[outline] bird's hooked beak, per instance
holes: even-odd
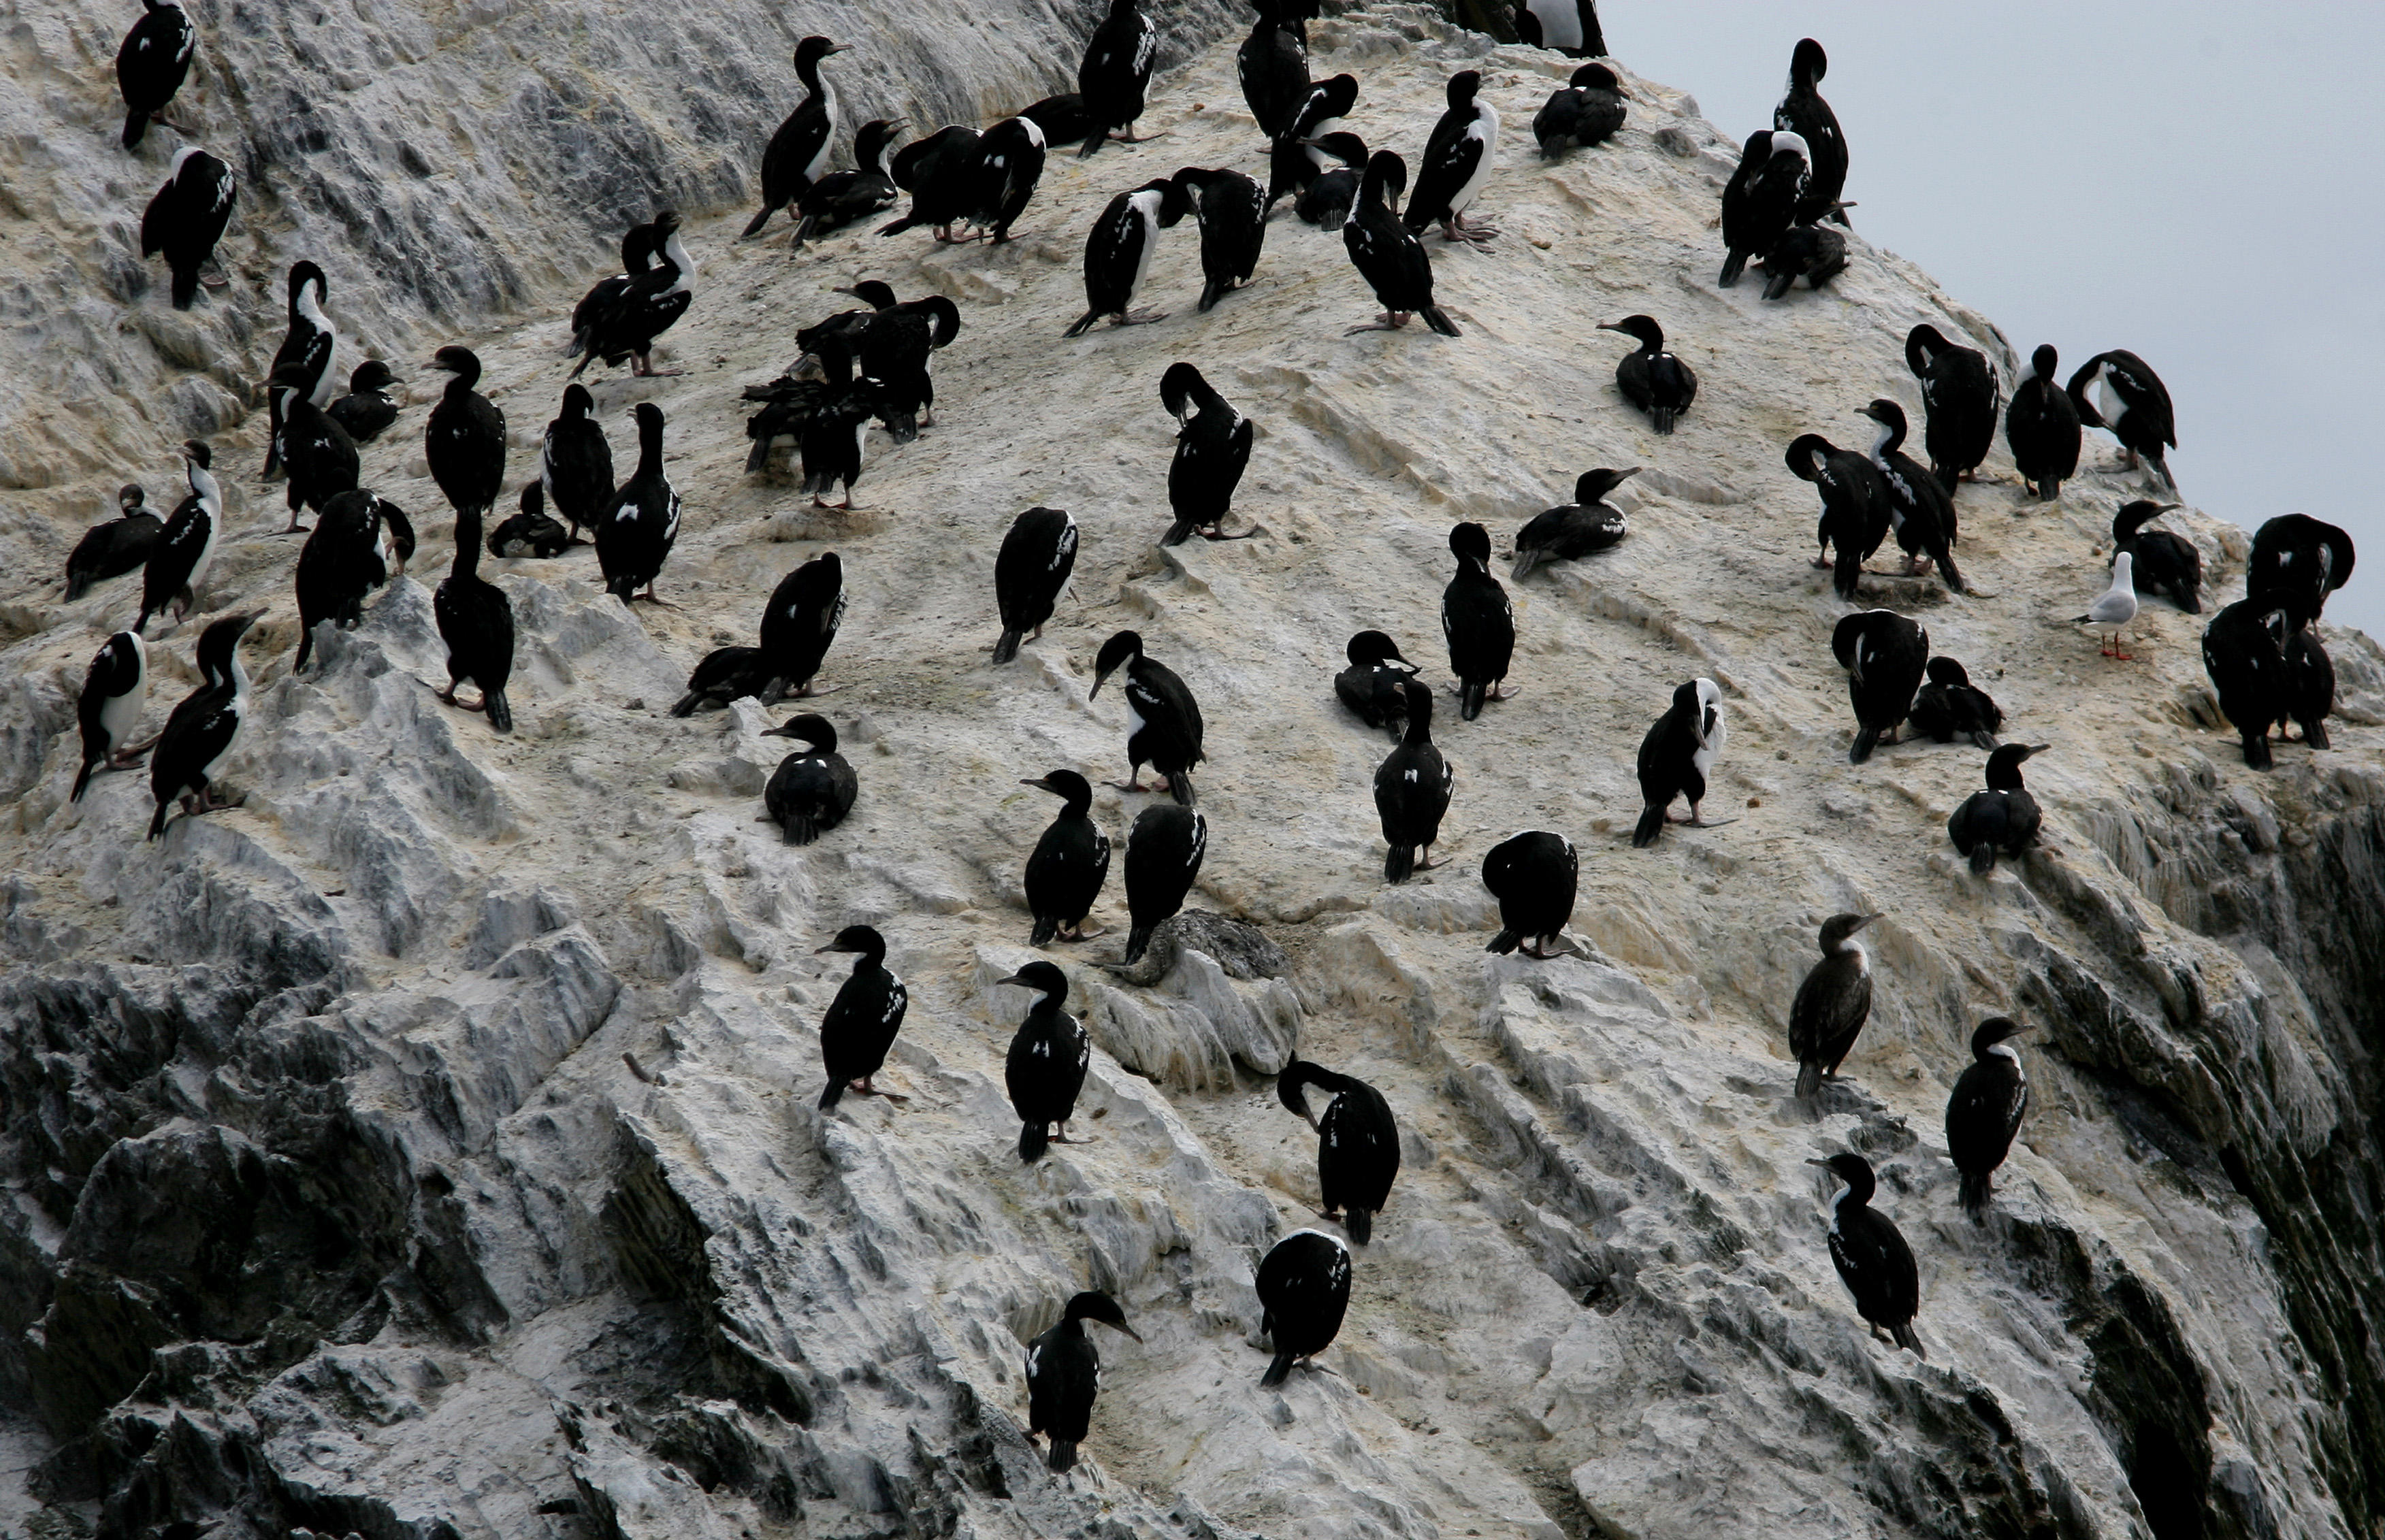
[[[1022,778],[1019,784],[1051,791],[1056,790],[1046,778]]]
[[[1804,1162],[1808,1165],[1826,1169],[1829,1169],[1829,1161],[1824,1159],[1809,1158]]]
[[[765,729],[757,736],[771,737],[778,737],[794,741],[806,749],[812,748],[811,740],[800,732],[793,728],[791,725],[782,726]]]
[[[2039,754],[2049,751],[2052,745],[2025,745],[2026,751],[2023,758],[2031,758]]]
[[[1109,676],[1106,672],[1097,676],[1088,694],[1088,701],[1097,695]]]
[[[1127,1335],[1139,1343],[1145,1341],[1135,1329],[1122,1322],[1104,1322],[1103,1323]]]
[[[855,45],[831,43],[825,51],[825,55],[832,55],[847,51],[852,51]]]
[[[1021,975],[1015,974],[996,981],[996,987],[1012,986],[1033,989],[1041,987],[1032,981],[1027,979]]]
[[[815,955],[826,953],[849,951],[855,950],[840,945],[837,941],[831,940],[830,942],[815,949]]]
[[[1616,473],[1616,485],[1619,486],[1622,481],[1640,475],[1647,467],[1642,466],[1634,466]]]

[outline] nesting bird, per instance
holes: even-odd
[[[1959,1076],[1948,1101],[1944,1125],[1950,1157],[1960,1174],[1959,1202],[1974,1222],[1982,1219],[1991,1198],[1992,1173],[2004,1161],[2029,1104],[2027,1075],[2010,1039],[2032,1029],[2000,1015],[1984,1021],[1971,1037],[1973,1061]]]
[[[1361,1080],[1296,1058],[1280,1071],[1277,1084],[1279,1099],[1286,1109],[1303,1117],[1319,1136],[1317,1164],[1323,1218],[1343,1223],[1354,1244],[1364,1246],[1370,1241],[1373,1218],[1384,1209],[1400,1166],[1399,1134],[1393,1114],[1380,1092]],[[1333,1098],[1320,1116],[1309,1108],[1304,1089],[1311,1086]]]
[[[1848,261],[1845,237],[1837,230],[1817,222],[1797,222],[1782,232],[1770,250],[1759,257],[1757,265],[1767,279],[1762,296],[1767,301],[1781,301],[1789,295],[1798,279],[1804,279],[1810,292],[1821,290],[1845,270]],[[1832,205],[1832,214],[1851,205],[1841,204]]]
[[[570,532],[562,522],[546,514],[543,483],[534,479],[522,484],[517,512],[498,524],[488,535],[487,545],[489,554],[501,558],[551,559],[561,555],[574,544]]]
[[[1500,955],[1519,950],[1526,956],[1542,960],[1579,950],[1567,942],[1563,930],[1570,917],[1578,893],[1579,862],[1575,847],[1566,837],[1548,831],[1523,831],[1493,847],[1484,857],[1481,879],[1500,905],[1501,928],[1484,949]]]
[[[898,192],[884,164],[885,152],[901,128],[901,120],[871,119],[856,130],[854,143],[855,168],[822,175],[796,196],[793,208],[798,221],[790,246],[798,251],[818,235],[837,230],[883,211],[893,205]],[[768,208],[761,218],[767,223]]]
[[[400,409],[388,391],[395,378],[386,362],[369,358],[351,371],[347,392],[334,400],[325,411],[359,445],[371,442],[396,421]]]
[[[1442,619],[1453,673],[1459,679],[1462,719],[1476,720],[1486,702],[1507,699],[1516,693],[1503,684],[1512,661],[1515,643],[1513,605],[1504,589],[1490,572],[1491,540],[1481,525],[1466,521],[1452,528],[1449,545],[1458,568],[1442,594]]]
[[[1057,939],[1082,941],[1100,932],[1085,933],[1082,925],[1105,886],[1111,861],[1111,840],[1091,818],[1092,788],[1082,776],[1071,770],[1060,769],[1020,782],[1062,798],[1063,808],[1039,839],[1026,864],[1023,886],[1032,922],[1030,944],[1041,948]]]
[[[785,845],[808,845],[846,819],[857,797],[857,778],[850,764],[837,751],[838,737],[833,726],[823,716],[806,712],[760,735],[793,739],[797,747],[783,758],[768,781],[764,794],[767,820],[780,826]]]
[[[1510,577],[1520,582],[1547,562],[1575,560],[1617,544],[1630,531],[1625,512],[1605,500],[1617,486],[1644,468],[1636,466],[1621,470],[1602,467],[1584,473],[1576,482],[1574,503],[1542,511],[1525,525],[1516,538],[1516,557]]]
[[[1704,820],[1700,808],[1707,789],[1707,777],[1728,738],[1719,687],[1711,679],[1701,677],[1681,683],[1674,692],[1670,706],[1651,727],[1640,747],[1637,771],[1644,805],[1632,837],[1635,848],[1654,845],[1667,822],[1679,821],[1696,827],[1717,826],[1736,820]],[[1687,800],[1691,812],[1687,820],[1676,820],[1668,809],[1677,798]]]
[[[1806,1163],[1827,1168],[1842,1188],[1831,1198],[1828,1245],[1835,1268],[1875,1337],[1890,1341],[1926,1360],[1926,1350],[1911,1326],[1918,1307],[1918,1271],[1911,1250],[1892,1221],[1868,1206],[1876,1192],[1876,1179],[1869,1164],[1861,1156],[1845,1152],[1824,1161],[1811,1160]]]
[[[1992,873],[1999,856],[2017,857],[2036,842],[2043,821],[2040,808],[2025,786],[2021,766],[2031,756],[2047,751],[2050,745],[2003,744],[1990,754],[1985,771],[1986,789],[1973,793],[1949,815],[1947,830],[1957,851],[1967,858],[1972,874],[1982,876]]]
[[[1660,435],[1672,433],[1677,417],[1690,407],[1695,397],[1698,380],[1689,366],[1665,348],[1665,335],[1659,323],[1645,315],[1631,315],[1618,320],[1598,323],[1598,329],[1619,331],[1635,339],[1641,346],[1618,361],[1615,374],[1618,389],[1627,401],[1650,416],[1652,428]]]
[[[1568,84],[1553,93],[1532,120],[1533,134],[1544,160],[1555,161],[1571,149],[1593,147],[1607,141],[1623,127],[1628,116],[1624,102],[1628,95],[1612,69],[1602,63],[1582,64],[1572,73]]]
[[[1822,959],[1808,971],[1792,1000],[1789,1029],[1790,1049],[1799,1062],[1795,1096],[1809,1104],[1818,1093],[1824,1079],[1833,1078],[1867,1021],[1874,992],[1867,952],[1857,937],[1861,931],[1882,917],[1879,914],[1840,913],[1826,919],[1818,932]]]
[[[903,1102],[908,1098],[874,1088],[873,1076],[883,1065],[907,1012],[908,992],[902,979],[884,964],[887,944],[879,931],[868,925],[846,926],[817,952],[855,954],[856,962],[820,1021],[819,1043],[827,1081],[817,1105],[821,1112],[831,1111],[847,1092]]]
[[[1155,789],[1168,790],[1178,803],[1189,807],[1195,800],[1189,769],[1203,760],[1204,726],[1199,705],[1187,686],[1172,670],[1144,655],[1143,639],[1134,631],[1118,631],[1104,643],[1095,660],[1095,679],[1087,700],[1098,694],[1108,677],[1123,666],[1126,674],[1124,689],[1130,719],[1127,751],[1131,764],[1129,782],[1112,784],[1126,791],[1143,791],[1139,768],[1149,762],[1159,776]]]
[[[1972,684],[1964,664],[1950,656],[1931,657],[1927,666],[1927,679],[1915,697],[1908,718],[1914,729],[1944,745],[1961,736],[1985,751],[1999,748],[1995,735],[2003,722],[2003,712],[1986,692]]]
[[[1370,629],[1355,633],[1345,647],[1348,666],[1334,677],[1336,697],[1369,727],[1392,729],[1395,736],[1404,731],[1407,709],[1406,685],[1420,670],[1402,656],[1394,640],[1384,632]]]
[[[1044,1156],[1050,1143],[1087,1142],[1069,1138],[1067,1130],[1090,1064],[1091,1039],[1082,1025],[1064,1010],[1068,988],[1067,977],[1055,964],[1037,959],[998,983],[1033,990],[1037,998],[1014,1036],[1005,1057],[1005,1090],[1022,1126],[1016,1148],[1022,1162],[1031,1163]]]
[[[1431,697],[1426,686],[1410,678],[1403,687],[1405,698],[1404,738],[1379,767],[1374,777],[1374,799],[1389,851],[1383,874],[1387,882],[1402,883],[1417,870],[1428,870],[1443,863],[1419,858],[1435,842],[1453,795],[1454,770],[1430,740]]]
[[[1833,656],[1848,672],[1849,698],[1859,726],[1849,752],[1850,763],[1863,764],[1879,742],[1895,743],[1925,674],[1929,650],[1929,632],[1917,622],[1882,608],[1844,616],[1833,629]]]

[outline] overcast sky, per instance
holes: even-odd
[[[1830,56],[1823,89],[1847,133],[1855,224],[1866,237],[1916,262],[1999,325],[2022,356],[2042,341],[2060,349],[2064,372],[2109,347],[2135,351],[2164,378],[2178,411],[2179,446],[2170,460],[2186,501],[2251,528],[2278,513],[2302,511],[2347,528],[2366,558],[2329,615],[2385,635],[2385,524],[2367,466],[2385,447],[2385,373],[2372,364],[2385,340],[2385,298],[2374,250],[2385,219],[2385,111],[2375,71],[2385,52],[2385,3],[2223,7],[2137,0],[2004,0],[1988,6],[1856,1],[1605,0],[1599,8],[1609,47],[1633,70],[1693,94],[1707,118],[1737,140],[1769,123],[1798,37],[1815,35]],[[2112,441],[2096,433],[2090,451],[2109,458]]]

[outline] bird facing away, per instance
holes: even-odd
[[[1841,913],[1825,921],[1818,934],[1823,959],[1810,969],[1792,1000],[1789,1032],[1790,1048],[1799,1062],[1795,1094],[1800,1100],[1810,1104],[1826,1078],[1832,1078],[1867,1022],[1873,991],[1868,955],[1857,936],[1881,915]]]
[[[1974,875],[1991,874],[1999,854],[2017,857],[2036,842],[2042,825],[2042,811],[2025,786],[2021,766],[2025,761],[2050,746],[2006,744],[1990,754],[1985,772],[1986,789],[1973,793],[1949,816],[1948,832],[1958,851],[1967,856]]]
[[[1523,831],[1494,847],[1486,854],[1480,876],[1500,905],[1501,927],[1484,950],[1501,955],[1519,950],[1527,957],[1544,960],[1567,953],[1582,954],[1563,934],[1578,896],[1579,856],[1570,839],[1550,831]]]
[[[1383,873],[1386,882],[1402,883],[1417,871],[1429,870],[1446,862],[1419,858],[1436,840],[1452,798],[1455,771],[1430,739],[1431,697],[1426,686],[1411,678],[1403,687],[1406,701],[1404,738],[1380,764],[1374,778],[1374,799],[1389,850]]]
[[[1259,1385],[1266,1389],[1281,1385],[1296,1363],[1305,1363],[1332,1343],[1346,1314],[1351,1290],[1352,1268],[1349,1251],[1339,1238],[1319,1231],[1303,1229],[1277,1243],[1261,1261],[1255,1280],[1262,1309],[1261,1331],[1269,1336],[1274,1356]]]
[[[1490,571],[1491,543],[1488,532],[1480,523],[1465,522],[1453,527],[1448,542],[1458,566],[1442,597],[1442,617],[1452,673],[1459,679],[1462,720],[1475,721],[1486,702],[1506,700],[1517,692],[1505,684],[1515,649],[1514,611],[1509,596]]]

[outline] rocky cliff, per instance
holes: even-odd
[[[1448,29],[1429,11],[1379,5],[1317,25],[1317,67],[1362,80],[1356,127],[1413,155],[1454,68],[1478,67],[1508,117],[1486,195],[1505,233],[1488,255],[1434,247],[1442,301],[1467,332],[1342,336],[1374,308],[1338,239],[1285,219],[1273,226],[1256,281],[1204,317],[1190,223],[1169,234],[1145,298],[1166,322],[1062,341],[1084,230],[1114,192],[1181,166],[1258,163],[1215,9],[1179,18],[1147,129],[1168,137],[1084,161],[1055,157],[1018,241],[1000,250],[839,236],[799,258],[779,238],[734,244],[755,148],[792,93],[783,54],[796,34],[856,31],[847,109],[919,122],[1017,106],[1063,80],[1087,17],[981,6],[979,25],[894,0],[800,14],[581,1],[199,6],[209,54],[191,109],[247,181],[232,282],[185,317],[125,251],[173,136],[126,164],[108,139],[106,59],[120,18],[22,14],[5,31],[13,75],[35,88],[5,104],[12,370],[0,432],[15,578],[0,710],[0,1533],[181,1536],[2359,1536],[2385,1534],[2385,1374],[2379,1374],[2379,1036],[2385,669],[2366,639],[2331,630],[2344,719],[2332,751],[2241,767],[2196,652],[2202,620],[2149,604],[2133,664],[2064,624],[2101,586],[2111,507],[2129,478],[2096,470],[2027,505],[2000,454],[1963,497],[1963,567],[1982,591],[1952,596],[1932,579],[1867,578],[2054,750],[2031,764],[2045,847],[1984,882],[1942,834],[1980,755],[1917,742],[1846,763],[1851,721],[1828,637],[1842,608],[1809,566],[1811,490],[1782,468],[1797,431],[1860,442],[1864,402],[1917,402],[1901,339],[1924,319],[1987,349],[2010,377],[2011,349],[1986,321],[1859,236],[1834,291],[1766,305],[1750,285],[1717,292],[1717,193],[1736,152],[1675,91],[1631,80],[1631,123],[1611,146],[1543,168],[1520,139],[1555,58]],[[261,459],[250,390],[279,338],[279,272],[312,255],[331,270],[331,309],[350,333],[406,361],[468,342],[514,434],[515,481],[562,384],[561,320],[627,217],[667,200],[696,215],[691,317],[667,339],[668,380],[600,383],[599,415],[623,453],[631,405],[666,410],[687,524],[661,592],[676,610],[602,594],[588,553],[494,565],[522,627],[516,733],[447,710],[426,582],[450,557],[437,491],[422,475],[421,404],[367,454],[367,475],[425,534],[413,571],[293,680],[293,546]],[[1112,936],[1060,951],[1098,1045],[1079,1127],[1095,1138],[1022,1170],[1002,1095],[1003,1045],[1025,1008],[1020,867],[1050,800],[1016,783],[1060,765],[1114,776],[1125,710],[1090,663],[1130,624],[1198,692],[1212,723],[1201,801],[1212,843],[1194,903],[1261,928],[1283,961],[1230,973],[1197,935],[1157,977],[1103,971]],[[107,776],[70,805],[73,692],[129,582],[57,602],[55,569],[126,478],[170,481],[174,441],[215,433],[234,506],[206,610],[270,606],[250,649],[259,720],[231,772],[242,808],[142,839],[145,777]],[[1630,538],[1517,585],[1520,696],[1438,738],[1458,771],[1446,869],[1386,889],[1368,784],[1386,742],[1342,714],[1329,689],[1344,638],[1380,625],[1425,661],[1450,523],[1488,522],[1502,544],[1596,464],[1652,468],[1633,483]],[[965,329],[937,363],[939,426],[893,450],[881,434],[858,491],[866,513],[811,513],[787,485],[743,475],[742,386],[768,378],[860,275],[954,296]],[[1405,1165],[1322,1362],[1259,1390],[1255,1257],[1314,1219],[1314,1135],[1275,1103],[1270,1073],[1296,1050],[1383,1090],[1405,1126]],[[853,599],[822,684],[862,783],[855,818],[816,846],[790,850],[755,818],[776,742],[754,702],[681,722],[663,714],[691,663],[749,635],[768,586],[827,548]],[[1869,1341],[1831,1272],[1810,1156],[1852,1149],[1880,1170],[1881,1205],[1919,1257],[1926,1362]],[[1172,428],[1157,380],[1193,360],[1260,425],[1239,506],[1250,541],[1156,551]],[[913,1099],[816,1111],[818,1016],[845,970],[812,954],[840,925],[885,931],[913,1006],[885,1081]],[[1023,1438],[1022,1345],[1081,1286],[1121,1299],[1145,1341],[1105,1340],[1103,1392],[1084,1464],[1060,1480]],[[1957,1208],[1942,1132],[1945,1097],[1981,1016],[2021,1015],[2036,1099],[1991,1218]],[[1825,914],[1874,910],[1879,1005],[1817,1118],[1791,1099],[1787,1006]],[[1738,822],[1633,851],[1638,739],[1682,678],[1725,687],[1731,734],[1708,813]],[[1483,851],[1518,827],[1580,844],[1589,956],[1493,958]],[[1071,509],[1085,533],[1072,592],[1042,641],[996,669],[992,554],[1010,519],[1036,503]],[[1704,389],[1669,440],[1624,407],[1600,319],[1633,310],[1665,320]],[[162,635],[152,725],[192,679],[196,622]],[[2174,515],[2239,593],[2244,537],[2216,517]],[[1121,836],[1144,799],[1102,790],[1095,816]]]

